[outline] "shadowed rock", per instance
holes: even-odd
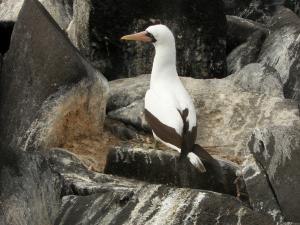
[[[51,16],[37,0],[25,0],[14,28],[9,51],[4,59],[1,74],[1,95],[0,108],[1,140],[5,145],[9,145],[27,150],[34,150],[59,146],[66,140],[83,135],[98,135],[102,130],[104,121],[106,100],[108,96],[108,85],[106,79],[83,58]]]
[[[259,30],[254,33],[247,39],[248,41],[239,46],[232,51],[227,57],[227,71],[228,75],[232,74],[238,71],[248,64],[256,62],[262,45],[262,36],[263,34],[261,30]]]
[[[56,219],[58,211],[60,207],[63,188],[63,183],[61,177],[54,173],[52,171],[46,159],[38,154],[25,152],[2,146],[1,145],[0,158],[0,199],[1,203],[0,212],[0,224],[14,225],[35,224],[52,225]]]
[[[259,63],[266,64],[275,68],[279,73],[284,86],[284,96],[287,98],[292,98],[300,101],[299,83],[299,67],[300,61],[299,57],[300,51],[300,18],[290,10],[283,7],[279,7],[274,16],[272,20],[271,31],[270,35],[268,36],[263,45],[258,60]]]
[[[109,148],[105,170],[105,173],[111,174],[158,184],[165,184],[178,187],[184,187],[208,190],[229,194],[235,196],[237,191],[234,182],[237,177],[241,172],[240,167],[230,161],[216,157],[216,164],[211,164],[204,160],[203,163],[207,171],[203,173],[198,172],[195,168],[191,168],[184,163],[180,163],[179,159],[179,155],[177,151],[169,150],[160,150],[128,149],[120,147],[115,147],[113,146]],[[240,181],[241,191],[243,188],[243,180]]]
[[[276,196],[269,181],[268,177],[266,173],[262,167],[255,159],[251,153],[245,159],[243,163],[243,175],[246,185],[249,196],[249,200],[253,210],[258,212],[268,217],[275,222],[281,222],[285,220],[283,216],[279,205],[277,201]]]

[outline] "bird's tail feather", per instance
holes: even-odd
[[[200,159],[197,155],[192,152],[189,152],[187,156],[188,162],[188,164],[192,164],[192,166],[196,168],[198,171],[202,172],[206,172],[206,170]]]

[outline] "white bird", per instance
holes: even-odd
[[[191,98],[179,79],[176,69],[176,55],[175,40],[171,31],[164,25],[155,25],[147,28],[145,31],[135,34],[123,36],[121,39],[128,40],[135,40],[152,42],[155,47],[155,56],[152,69],[150,87],[145,96],[145,115],[149,124],[152,129],[154,138],[171,148],[177,150],[180,154],[180,160],[184,161],[191,166],[193,166],[201,172],[206,172],[205,168],[201,162],[200,158],[213,162],[213,157],[206,152],[200,145],[195,144],[197,133],[197,125],[196,112]]]

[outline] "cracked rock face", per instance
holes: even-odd
[[[254,221],[260,224],[273,224],[271,221],[254,212],[245,206],[239,201],[234,198],[212,192],[207,192],[199,190],[184,189],[186,188],[179,189],[158,185],[144,185],[132,190],[124,191],[110,191],[92,196],[83,197],[77,196],[68,196],[63,198],[63,204],[55,224],[59,225],[68,224],[150,224],[160,225],[163,224],[214,224],[218,223],[231,224],[250,224]]]
[[[78,51],[71,43],[64,33],[39,1],[27,0],[24,3],[15,26],[11,41],[11,46],[4,59],[1,74],[1,96],[0,107],[1,141],[10,146],[32,151],[47,148],[60,146],[65,139],[70,139],[85,135],[97,135],[102,131],[105,115],[106,100],[108,96],[108,86],[107,81],[100,72],[95,69]]]
[[[300,145],[299,136],[299,131],[298,126],[294,126],[267,126],[254,130],[247,144],[248,151],[255,156],[257,163],[259,163],[268,177],[270,184],[273,190],[279,205],[286,220],[294,222],[300,222],[300,217],[298,211],[299,205],[299,201],[297,197],[294,197],[300,195],[298,187],[300,185],[299,180],[300,175],[297,169],[300,155],[299,154]]]

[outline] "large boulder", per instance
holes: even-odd
[[[79,53],[40,2],[33,0],[25,0],[14,29],[9,50],[4,58],[1,73],[1,91],[0,112],[1,140],[4,144],[28,150],[34,150],[59,146],[67,140],[85,135],[99,135],[103,128],[105,113],[106,100],[108,96],[108,84],[106,79],[84,58]]]
[[[265,39],[269,32],[269,26],[246,19],[235,16],[228,15],[226,16],[227,22],[227,27],[226,48],[227,55],[228,54],[234,49],[238,46],[247,42],[249,37],[255,33],[255,32],[260,31],[262,35],[261,36],[262,41]]]
[[[110,0],[100,1],[93,0],[91,1],[75,1],[74,10],[74,19],[68,31],[73,42],[98,69],[110,80],[125,77],[131,77],[151,72],[154,48],[150,43],[132,42],[120,40],[122,36],[144,30],[150,25],[161,23],[167,25],[173,32],[176,40],[177,52],[177,67],[180,68],[179,74],[183,76],[189,76],[200,78],[222,77],[226,76],[226,57],[225,53],[226,33],[226,23],[223,0],[215,0],[212,4],[203,0],[199,1],[190,0],[162,1],[157,0],[150,2],[130,1],[126,0],[116,4]]]
[[[300,53],[300,18],[290,10],[286,8],[282,7],[278,7],[278,9],[272,20],[271,32],[265,41],[262,47],[258,60],[258,62],[274,67],[279,73],[284,86],[284,96],[287,98],[292,98],[300,101],[299,82],[299,68],[300,60],[298,56]]]
[[[198,189],[208,190],[231,195],[236,196],[237,192],[236,184],[234,182],[241,173],[241,168],[236,164],[228,160],[215,156],[216,162],[213,164],[209,163],[204,160],[203,163],[207,171],[205,173],[201,173],[194,168],[189,167],[188,165],[179,161],[179,155],[177,151],[171,150],[161,150],[139,149],[137,148],[133,149],[111,146],[108,152],[106,164],[104,172],[108,174],[112,174],[133,179],[149,182],[149,183],[162,184],[178,187],[182,187]],[[238,183],[240,192],[246,191],[244,189],[244,183],[242,177]]]
[[[299,2],[294,0],[266,0],[262,1],[252,0],[223,0],[225,5],[225,9],[226,15],[234,15],[240,17],[246,18],[255,21],[263,23],[269,23],[272,18],[273,15],[277,5],[282,5],[292,10],[300,17],[300,13]]]
[[[15,225],[34,224],[53,225],[61,204],[61,200],[63,189],[63,182],[61,178],[58,174],[53,173],[46,159],[37,153],[30,153],[3,146],[1,146],[0,157],[0,199],[1,203],[0,212],[0,224]]]
[[[231,51],[227,57],[227,73],[230,74],[237,72],[245,66],[251,63],[255,63],[257,60],[262,44],[262,39],[263,34],[262,31],[258,30],[248,38],[248,41],[239,46],[232,51]]]
[[[299,139],[300,135],[299,124],[295,123],[290,125],[284,124],[280,126],[268,125],[262,127],[254,130],[247,144],[247,151],[253,155],[257,164],[261,165],[261,170],[267,175],[271,189],[273,192],[273,198],[275,198],[279,205],[284,218],[288,221],[295,222],[300,222],[299,208],[300,206],[299,198],[300,192],[299,188],[300,183],[299,179],[300,175],[298,168],[300,159],[299,148],[300,150],[300,141]],[[259,193],[260,189],[260,185],[253,185],[253,181],[251,187],[253,192]],[[246,185],[250,185],[247,181],[251,176],[254,177],[253,173],[260,174],[254,170],[251,174],[245,174]],[[260,196],[259,201],[263,203],[262,206],[267,202],[264,196]],[[259,179],[255,182],[262,183]]]
[[[168,224],[237,224],[256,224],[273,225],[274,223],[270,220],[253,211],[240,201],[233,197],[213,192],[182,188],[173,188],[161,185],[142,185],[132,190],[108,190],[107,192],[96,194],[92,196],[68,196],[64,197],[61,209],[58,217],[55,222],[56,225],[79,224],[85,225],[90,224],[153,224],[157,225]]]

